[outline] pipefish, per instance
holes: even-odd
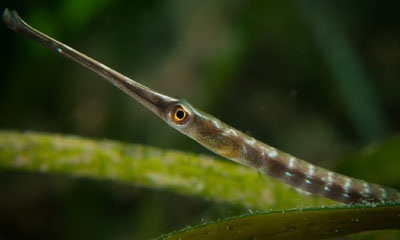
[[[251,137],[224,123],[212,116],[199,110],[188,103],[179,99],[173,98],[153,90],[121,74],[99,62],[60,42],[44,34],[25,23],[16,12],[5,9],[3,13],[3,19],[7,27],[29,38],[54,51],[60,55],[96,73],[135,99],[178,131],[186,135],[213,152],[240,164],[250,167],[264,174],[269,175],[278,180],[310,193],[321,195],[336,201],[350,204],[395,201],[400,201],[400,193],[396,190],[350,177],[319,167],[274,148]]]

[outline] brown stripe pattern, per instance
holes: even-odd
[[[196,122],[200,122],[204,129],[209,129],[199,136],[197,132],[180,130],[214,152],[234,161],[246,165],[272,177],[307,192],[320,195],[340,202],[353,204],[356,203],[368,203],[394,201],[400,201],[400,193],[393,189],[370,183],[343,175],[314,165],[283,152],[261,142],[223,123],[217,119],[191,107],[193,114],[198,118]]]

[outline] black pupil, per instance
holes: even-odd
[[[176,113],[176,117],[181,120],[183,119],[185,115],[184,111],[180,110],[179,109]]]

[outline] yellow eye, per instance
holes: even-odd
[[[170,114],[171,117],[170,118],[175,124],[179,124],[180,125],[187,123],[187,120],[188,122],[190,116],[188,110],[184,107],[181,105],[177,105]]]
[[[181,108],[179,108],[175,110],[174,119],[174,120],[178,122],[183,121],[186,117],[186,112]]]

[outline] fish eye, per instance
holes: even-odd
[[[174,121],[181,121],[186,117],[186,113],[181,109],[177,109],[179,110],[176,110],[174,119],[176,120]]]
[[[187,109],[180,105],[177,105],[173,110],[171,113],[171,120],[176,124],[183,124],[187,122],[189,118],[189,113]]]

